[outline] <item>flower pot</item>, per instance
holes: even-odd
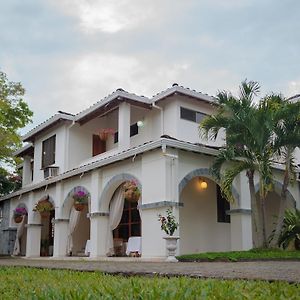
[[[167,236],[163,238],[166,240],[167,257],[166,261],[169,262],[178,262],[178,261],[175,256],[176,251],[177,247],[177,240],[180,238],[177,236]]]
[[[80,203],[74,203],[74,207],[76,211],[82,211],[84,209],[85,205],[86,204]]]
[[[102,133],[99,133],[100,140],[105,141],[108,139],[109,133],[105,132],[100,132]]]
[[[14,218],[14,222],[17,223],[21,223],[23,219],[23,216],[19,215],[21,216],[15,216]]]
[[[50,214],[50,212],[48,211],[42,211],[41,213],[40,211],[41,218],[47,218]]]
[[[129,201],[132,202],[137,202],[139,200],[140,196],[140,194],[136,192],[136,191],[132,189],[129,189],[125,191],[124,198]]]

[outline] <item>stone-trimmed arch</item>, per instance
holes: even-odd
[[[118,187],[119,186],[124,182],[133,180],[137,182],[137,185],[141,192],[142,186],[139,180],[135,176],[128,173],[123,173],[114,176],[108,181],[103,190],[100,197],[98,206],[100,212],[109,212],[109,204],[113,194]]]
[[[69,217],[70,211],[72,207],[73,203],[73,195],[78,191],[84,191],[88,196],[88,211],[90,211],[91,203],[90,204],[91,198],[90,193],[88,189],[84,186],[79,185],[74,187],[73,187],[69,192],[65,198],[61,208],[61,215],[66,218],[68,219]]]
[[[188,173],[180,182],[178,187],[178,191],[179,195],[180,195],[184,188],[190,181],[191,180],[196,177],[206,177],[214,181],[216,180],[213,177],[209,168],[198,168],[200,169],[196,169]],[[237,202],[238,206],[240,202],[240,197],[238,191],[234,188],[236,187],[232,186],[232,192],[233,196]]]
[[[275,180],[274,183],[274,192],[278,194],[280,197],[280,192],[282,188],[283,184],[280,182]],[[296,201],[295,199],[289,190],[287,190],[287,201],[291,201],[289,202],[293,203],[294,207],[296,207]],[[259,190],[259,184],[258,182],[255,186],[255,192],[256,194]]]
[[[27,207],[26,203],[22,202],[20,203],[18,203],[13,210],[15,210],[17,208],[25,208],[28,214],[28,205]]]

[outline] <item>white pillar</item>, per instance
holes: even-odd
[[[108,222],[109,218],[107,213],[95,212],[90,214],[90,222],[91,226],[90,235],[91,244],[90,254],[90,258],[94,258],[106,256],[106,242],[107,238]]]
[[[248,250],[252,248],[253,247],[252,236],[252,231],[251,212],[250,210],[236,209],[235,210],[231,210],[230,217],[231,215],[231,250],[233,251]]]
[[[41,232],[41,224],[27,224],[27,232],[26,251],[26,257],[39,257],[40,255]]]
[[[31,157],[29,156],[24,156],[23,167],[22,181],[22,185],[23,187],[28,184],[31,183],[32,179],[31,162]]]
[[[54,238],[54,242],[53,257],[65,257],[67,254],[67,243],[69,219],[55,219]]]
[[[92,171],[91,182],[91,189],[90,191],[91,195],[90,212],[95,212],[99,211],[100,203],[100,196],[102,188],[102,172],[103,171],[95,169],[97,170]]]
[[[142,221],[142,257],[145,258],[154,258],[152,257],[162,258],[166,256],[165,240],[163,239],[164,233],[161,229],[158,220],[158,214],[160,213],[164,215],[166,214],[166,210],[169,206],[173,206],[178,196],[172,188],[173,184],[177,181],[176,176],[176,169],[173,164],[172,159],[163,155],[160,149],[155,151],[144,154],[142,158],[142,202],[141,207],[142,211],[141,215]]]
[[[240,198],[238,203],[235,203],[234,207],[230,210],[231,222],[231,250],[248,250],[253,247],[252,230],[251,205],[251,200],[248,182],[248,177],[246,176],[246,172],[242,172],[239,176],[239,192]]]
[[[119,149],[128,149],[130,146],[130,104],[124,102],[119,105],[119,112],[118,116],[119,120],[118,125],[118,141]]]

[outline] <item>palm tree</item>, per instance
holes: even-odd
[[[296,171],[295,173],[296,165],[294,155],[295,149],[300,146],[300,102],[290,102],[279,95],[277,96],[273,96],[271,100],[273,103],[273,108],[276,112],[276,127],[274,128],[275,140],[274,146],[277,151],[279,159],[284,162],[285,166],[283,182],[281,192],[281,198],[279,211],[276,226],[271,244],[275,246],[279,237],[283,224],[284,216],[287,206],[287,193],[289,184],[295,182]]]
[[[212,171],[216,178],[220,183],[221,188],[229,200],[233,199],[231,192],[233,180],[241,171],[246,171],[249,181],[249,187],[251,198],[251,205],[254,228],[260,236],[259,246],[268,247],[265,225],[265,201],[268,193],[272,188],[272,159],[274,155],[274,136],[273,132],[275,111],[270,109],[270,102],[269,98],[260,100],[259,104],[255,104],[254,100],[254,96],[258,95],[260,87],[257,82],[249,81],[251,82],[243,81],[240,87],[239,99],[226,92],[222,92],[217,95],[217,113],[204,119],[200,125],[205,137],[212,139],[216,139],[218,133],[221,128],[226,128],[226,147],[221,150],[215,162],[212,167]],[[259,221],[254,184],[254,173],[257,173],[259,178],[259,197],[260,209],[262,220]],[[227,168],[221,173],[221,169],[225,162],[233,162],[232,166]]]

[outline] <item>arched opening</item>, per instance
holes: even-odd
[[[280,207],[281,198],[280,195],[280,190],[278,190],[275,186],[275,190],[268,193],[265,203],[265,212],[266,210],[265,223],[266,235],[268,240],[270,239],[273,231],[275,230],[279,213]],[[294,203],[295,203],[292,197],[288,197],[287,200],[286,205],[286,209],[290,209],[294,208]],[[262,216],[261,215],[259,197],[257,192],[257,203],[259,215],[260,220],[262,220]],[[255,237],[255,242],[258,242],[258,238],[257,234],[253,237]]]
[[[18,256],[18,255],[23,256],[27,255],[26,254],[27,231],[28,230],[26,226],[28,222],[28,211],[26,205],[22,203],[23,204],[19,204],[14,210],[13,213],[13,217],[14,221],[17,225],[16,239],[15,242],[13,251],[13,255]]]
[[[137,181],[131,180],[129,181],[121,182],[111,197],[109,205],[109,222],[106,251],[108,256],[141,256],[141,219],[140,212],[138,208],[138,202],[140,199],[141,191]]]
[[[41,231],[40,252],[40,256],[52,256],[53,254],[54,236],[54,230],[55,210],[54,201],[51,199],[49,195],[46,195],[37,202],[33,210],[39,213],[41,218]]]
[[[180,193],[180,200],[183,204],[183,207],[179,209],[180,250],[180,254],[187,254],[203,252],[224,251],[229,251],[231,248],[231,238],[230,217],[225,212],[230,209],[230,205],[222,195],[219,187],[215,182],[207,177],[201,176],[195,176],[185,181],[185,184]]]
[[[90,220],[88,216],[90,204],[90,194],[86,188],[82,186],[75,186],[69,193],[64,203],[63,207],[64,211],[63,214],[66,214],[69,219],[67,242],[67,247],[66,254],[70,256],[88,256],[90,252],[89,246],[90,242]]]

